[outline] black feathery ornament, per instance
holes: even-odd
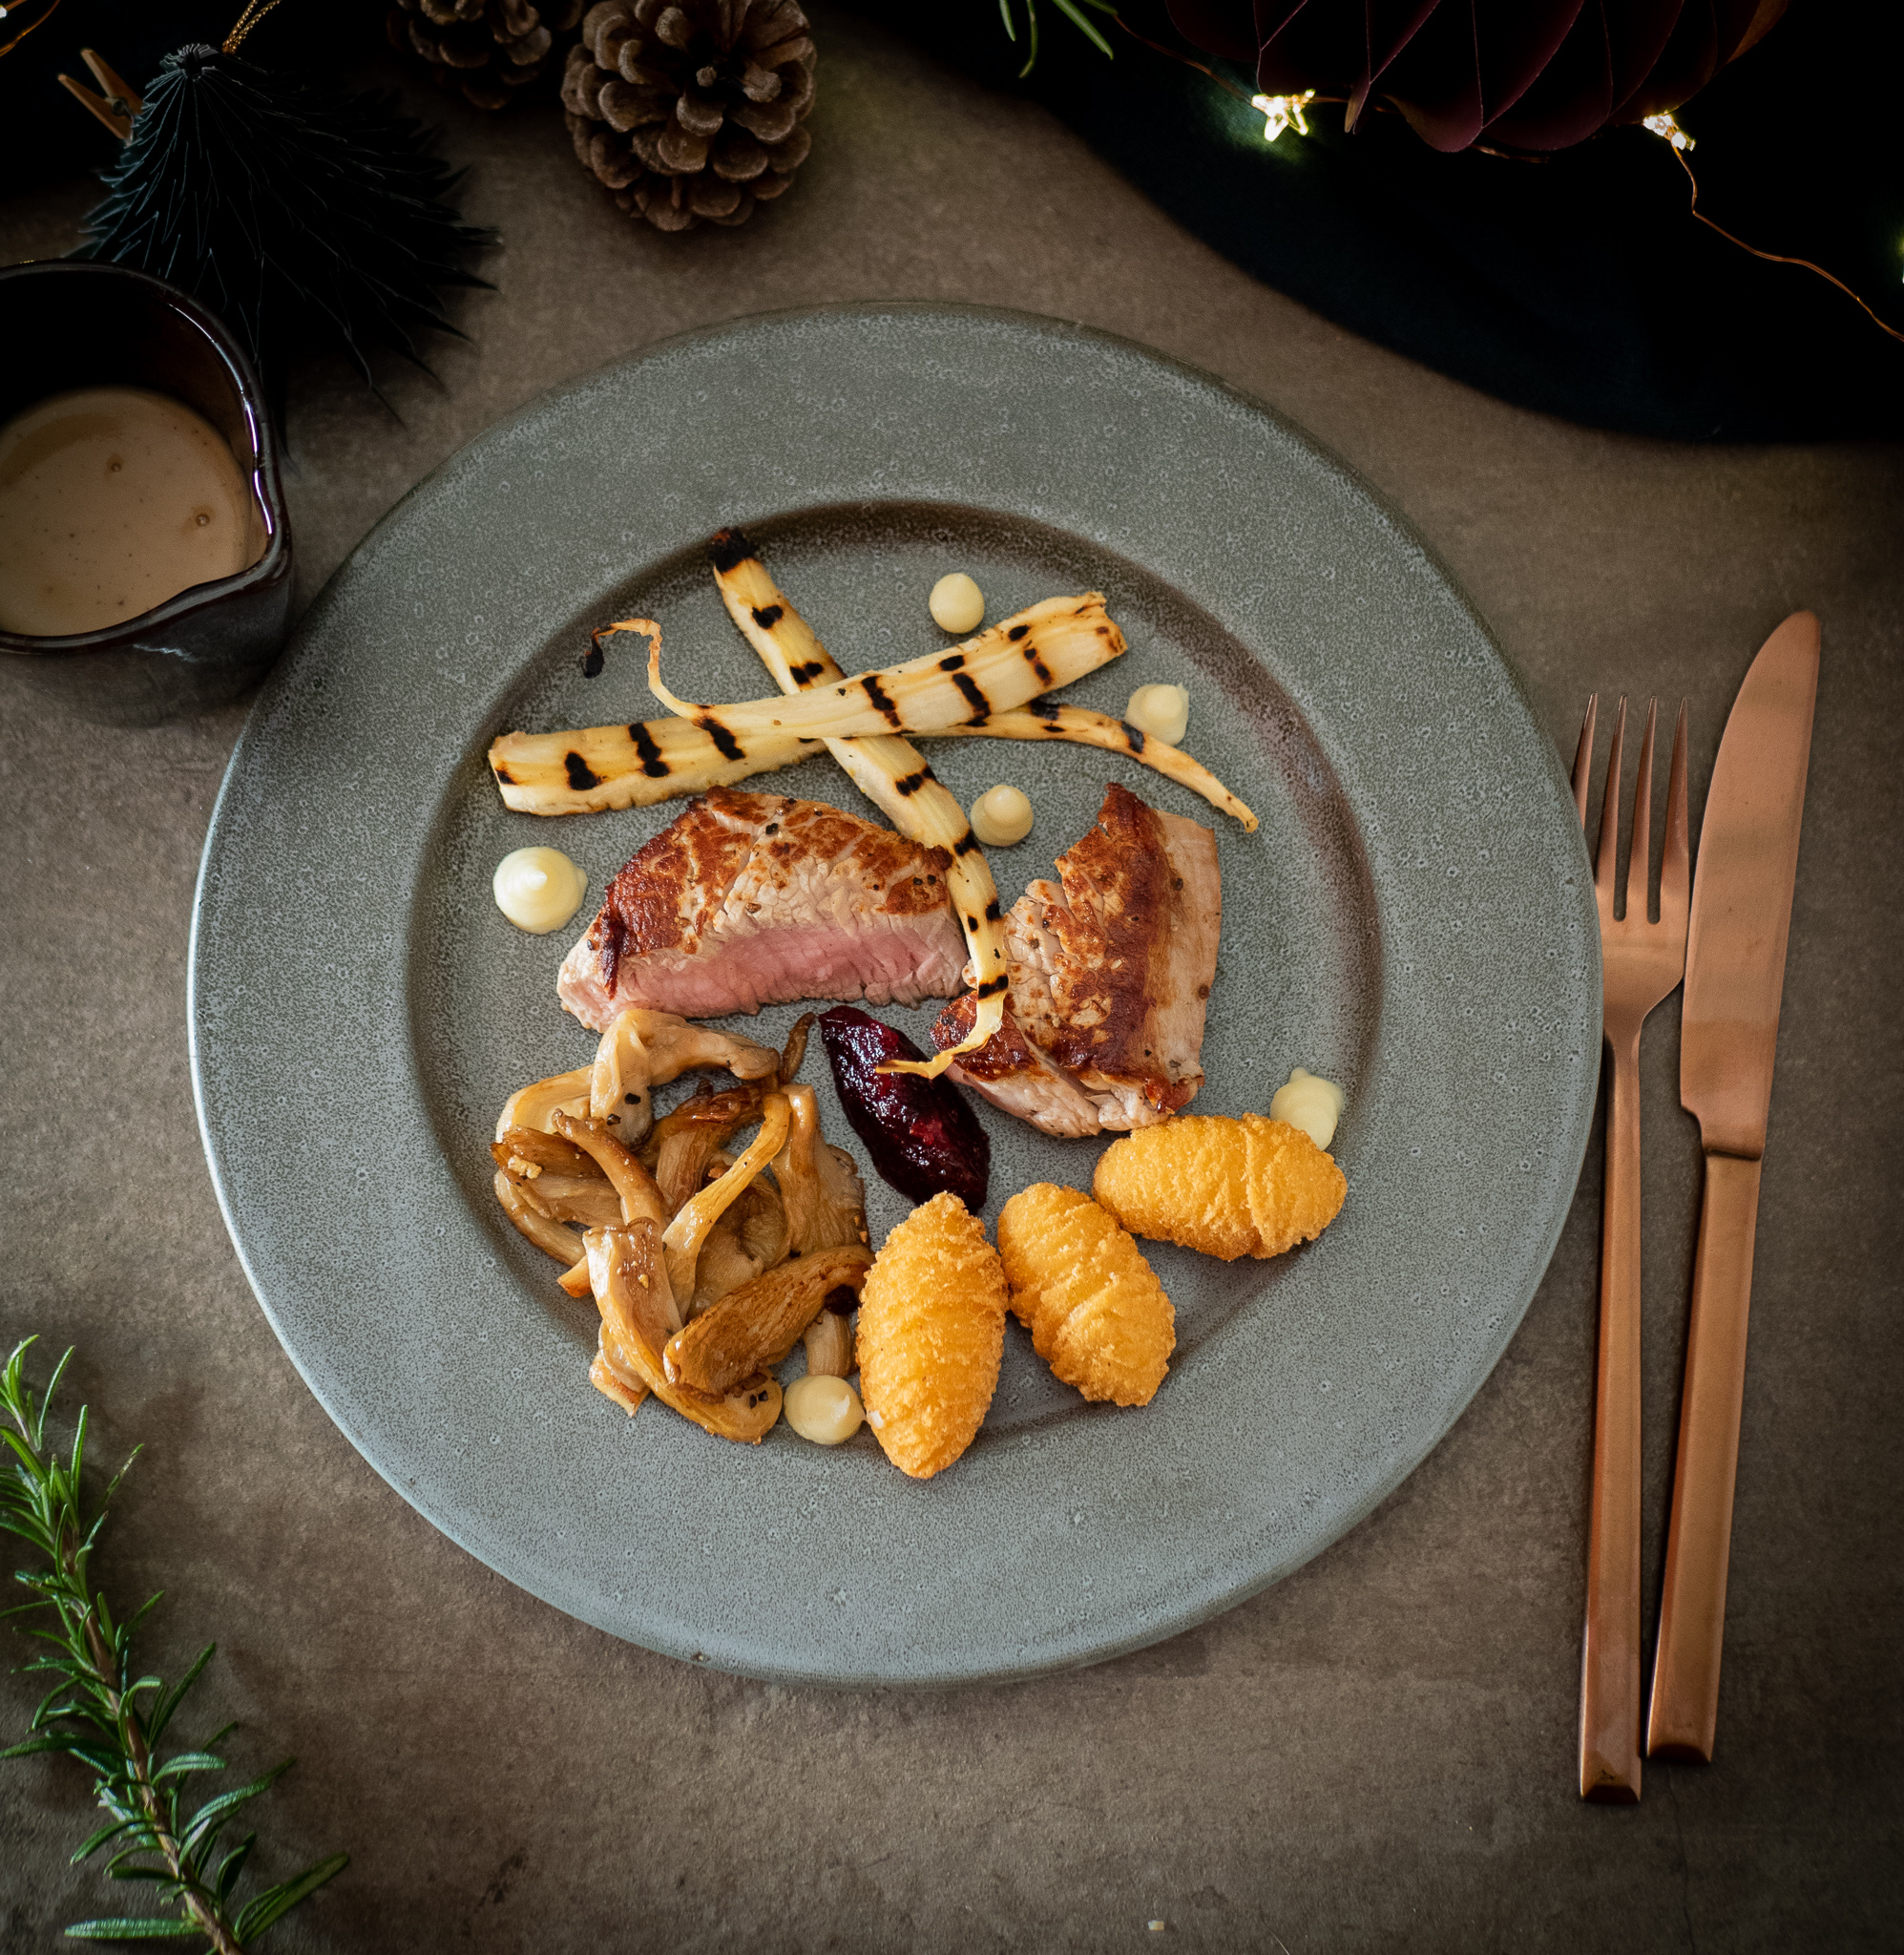
[[[396,113],[389,99],[287,81],[236,54],[237,30],[224,50],[191,44],[166,56],[136,117],[120,161],[105,179],[109,195],[87,218],[88,240],[77,256],[132,265],[188,290],[227,323],[279,389],[283,353],[333,334],[373,386],[367,353],[381,344],[424,366],[413,336],[425,328],[462,335],[441,308],[440,288],[488,284],[463,267],[468,254],[495,242],[493,232],[466,224],[445,198],[460,175],[426,153],[431,132]]]

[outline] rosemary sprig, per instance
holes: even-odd
[[[244,1948],[348,1863],[341,1853],[255,1895],[234,1914],[232,1895],[258,1836],[249,1833],[213,1864],[224,1830],[242,1806],[268,1789],[295,1761],[287,1759],[249,1783],[217,1795],[187,1815],[180,1807],[189,1779],[228,1769],[214,1749],[233,1727],[227,1726],[199,1747],[158,1755],[159,1740],[217,1649],[209,1644],[174,1686],[133,1671],[132,1634],[159,1598],[157,1594],[122,1621],[115,1619],[105,1597],[93,1587],[88,1566],[106,1517],[106,1506],[138,1449],[113,1479],[89,1523],[82,1506],[80,1482],[87,1425],[86,1407],[78,1415],[69,1460],[58,1460],[46,1445],[47,1412],[73,1353],[61,1356],[37,1404],[23,1373],[30,1337],[15,1346],[0,1377],[0,1435],[14,1455],[0,1481],[0,1526],[28,1542],[45,1558],[45,1567],[16,1571],[35,1599],[3,1613],[40,1618],[27,1632],[52,1649],[25,1669],[58,1679],[32,1716],[30,1738],[0,1753],[0,1758],[61,1752],[88,1766],[109,1822],[71,1856],[74,1864],[113,1844],[107,1874],[115,1880],[150,1881],[173,1914],[83,1921],[65,1929],[69,1937],[100,1941],[195,1941],[222,1955]]]

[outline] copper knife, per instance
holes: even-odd
[[[1701,1123],[1705,1172],[1659,1637],[1647,1727],[1647,1755],[1709,1762],[1714,1741],[1757,1207],[1820,657],[1819,621],[1805,611],[1787,619],[1761,649],[1744,681],[1723,736],[1705,807],[1691,906],[1682,1022],[1682,1104]]]

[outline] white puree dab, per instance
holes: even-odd
[[[819,1445],[836,1445],[851,1438],[859,1429],[864,1417],[861,1401],[849,1383],[841,1377],[823,1374],[804,1376],[785,1389],[783,1410],[789,1425],[800,1436]]]
[[[1015,786],[999,785],[990,789],[973,803],[971,811],[971,823],[973,833],[981,845],[991,847],[1012,846],[1025,839],[1033,827],[1034,813],[1030,799]]]
[[[529,934],[545,935],[556,930],[570,921],[581,904],[588,883],[585,874],[564,852],[549,847],[531,847],[513,851],[498,863],[492,883],[496,905],[513,923]]]
[[[1186,733],[1189,700],[1187,689],[1180,684],[1150,683],[1139,687],[1131,694],[1124,716],[1126,723],[1166,745],[1180,746]]]
[[[1270,1118],[1295,1126],[1308,1134],[1318,1147],[1328,1149],[1346,1104],[1346,1092],[1340,1085],[1297,1067],[1270,1101]]]
[[[985,600],[979,586],[969,575],[961,572],[944,575],[934,584],[929,598],[929,611],[940,628],[955,636],[963,637],[976,630],[984,616]]]

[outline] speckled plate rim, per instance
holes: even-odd
[[[216,1193],[248,1280],[301,1376],[363,1456],[437,1527],[512,1581],[582,1620],[671,1655],[778,1681],[901,1686],[1012,1679],[1106,1658],[1190,1628],[1282,1578],[1358,1523],[1415,1468],[1469,1404],[1517,1328],[1559,1241],[1587,1142],[1598,1075],[1601,966],[1583,841],[1558,758],[1483,623],[1433,554],[1350,469],[1266,408],[1212,377],[1111,335],[990,308],[876,305],[764,315],[680,336],[545,394],[457,452],[387,515],[319,595],[240,737],[213,812],[194,903],[188,1005],[195,1098]],[[1390,1065],[1366,1092],[1357,1202],[1315,1250],[1310,1290],[1396,1283],[1402,1230],[1475,1198],[1448,1239],[1408,1237],[1407,1304],[1446,1344],[1422,1373],[1392,1357],[1348,1436],[1323,1413],[1267,1436],[1245,1386],[1217,1371],[1202,1379],[1188,1426],[1140,1433],[1134,1448],[1175,1489],[1147,1549],[1134,1501],[1110,1516],[1118,1542],[1079,1528],[1130,1441],[1101,1423],[1020,1438],[1009,1462],[973,1456],[923,1488],[888,1472],[872,1503],[834,1483],[843,1512],[881,1514],[889,1539],[855,1547],[816,1535],[813,1588],[750,1617],[720,1564],[687,1564],[679,1542],[654,1545],[670,1607],[658,1606],[647,1563],[631,1575],[578,1551],[570,1529],[600,1530],[608,1488],[550,1510],[550,1461],[583,1444],[576,1410],[515,1391],[508,1326],[480,1324],[462,1364],[442,1364],[442,1339],[362,1292],[365,1274],[387,1268],[375,1238],[403,1217],[432,1216],[437,1262],[404,1273],[423,1303],[453,1304],[452,1284],[500,1268],[447,1171],[424,1162],[398,1205],[369,1184],[366,1158],[431,1134],[409,1037],[407,953],[387,983],[375,952],[399,948],[431,821],[402,830],[394,898],[324,873],[308,853],[326,806],[380,790],[372,752],[352,751],[366,704],[397,705],[419,752],[462,750],[508,676],[472,703],[439,669],[454,656],[420,622],[400,696],[352,632],[365,603],[393,619],[432,573],[417,550],[495,496],[498,471],[545,452],[552,431],[640,411],[652,454],[687,426],[667,418],[701,380],[745,400],[765,364],[782,383],[785,426],[750,438],[744,485],[726,476],[649,523],[630,557],[591,559],[604,586],[724,521],[847,499],[937,501],[1024,515],[1182,574],[1200,603],[1246,567],[1220,609],[1300,705],[1356,806],[1379,894],[1406,893],[1409,928],[1382,933],[1383,1040],[1423,1038],[1432,1082]],[[1079,429],[1072,456],[1060,414],[1014,481],[994,442],[985,499],[952,460],[905,450],[848,494],[804,473],[843,402],[875,403],[889,426],[1013,391],[1020,406],[1058,399]],[[1098,453],[1089,414],[1136,405],[1176,444],[1212,442],[1203,527],[1150,548],[1143,486],[1124,477],[1110,524],[1064,482],[1067,464]],[[564,541],[489,597],[492,637],[534,639],[538,585],[590,567],[568,540],[591,506],[560,482],[538,518]],[[1469,960],[1487,1026],[1456,1035],[1444,1003],[1389,1021],[1433,955]],[[1435,934],[1441,863],[1406,856],[1424,823],[1436,854],[1468,844],[1467,940]],[[671,1436],[643,1492],[652,1506],[694,1499],[703,1481]],[[268,927],[296,902],[312,939],[299,948],[317,1001],[284,982],[285,942]],[[1277,631],[1291,550],[1314,575],[1301,634]],[[1314,1307],[1281,1325],[1291,1365],[1334,1334]],[[1340,662],[1370,602],[1387,603],[1391,639]],[[1461,1140],[1444,1149],[1401,1146],[1400,1123],[1449,1120]],[[1495,1088],[1452,1084],[1451,1054],[1466,1071],[1488,1034]],[[1378,1190],[1386,1203],[1387,1252],[1360,1223]],[[996,1574],[999,1521],[1015,1528],[1009,1584]],[[1265,524],[1272,478],[1294,541]],[[987,428],[956,424],[984,452]]]

